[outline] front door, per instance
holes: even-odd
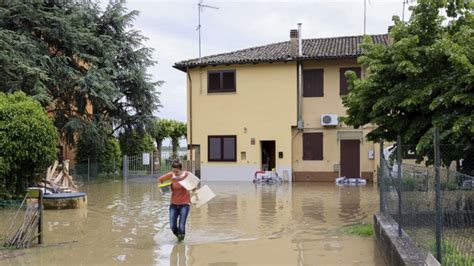
[[[265,170],[270,171],[277,166],[276,165],[275,141],[261,141],[262,159],[262,170]]]
[[[340,176],[351,178],[355,178],[360,177],[360,140],[341,140],[340,157],[340,167],[341,171]]]

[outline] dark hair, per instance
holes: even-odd
[[[177,159],[173,160],[173,161],[171,165],[172,168],[176,168],[181,170],[182,168],[182,163],[178,160],[180,159]]]

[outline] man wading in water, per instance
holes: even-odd
[[[185,237],[185,227],[188,214],[189,214],[191,202],[190,201],[190,192],[183,187],[179,182],[183,180],[188,176],[188,172],[182,170],[182,163],[176,160],[171,164],[172,171],[157,178],[161,184],[166,181],[171,180],[171,189],[172,193],[171,197],[171,201],[169,209],[169,215],[170,227],[174,235],[177,237],[178,241],[183,241]]]

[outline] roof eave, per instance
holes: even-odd
[[[198,64],[200,63],[177,64],[173,65],[173,67],[181,71],[186,72],[187,69],[191,68],[211,66],[232,65],[252,64],[265,63],[285,62],[289,62],[301,60],[301,61],[318,60],[326,60],[349,59],[356,58],[362,54],[357,55],[333,56],[325,56],[323,57],[319,56],[315,57],[306,57],[292,58],[290,57],[286,59],[262,60],[255,60],[237,61],[233,61],[214,63],[204,63]]]

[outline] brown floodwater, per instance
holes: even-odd
[[[44,245],[17,251],[0,251],[0,265],[38,264],[42,265],[107,264],[180,265],[260,265],[264,264],[293,265],[385,265],[373,239],[344,234],[344,227],[355,223],[372,222],[372,216],[378,207],[378,196],[376,187],[371,185],[339,187],[332,183],[299,183],[275,185],[257,185],[241,182],[206,182],[217,195],[211,202],[199,208],[192,208],[186,228],[187,234],[184,242],[179,243],[169,230],[168,217],[169,195],[162,195],[157,187],[154,179],[139,178],[113,182],[87,185],[81,189],[88,194],[88,208],[80,210],[46,210],[44,214]],[[0,233],[4,231],[12,211],[0,209]]]

